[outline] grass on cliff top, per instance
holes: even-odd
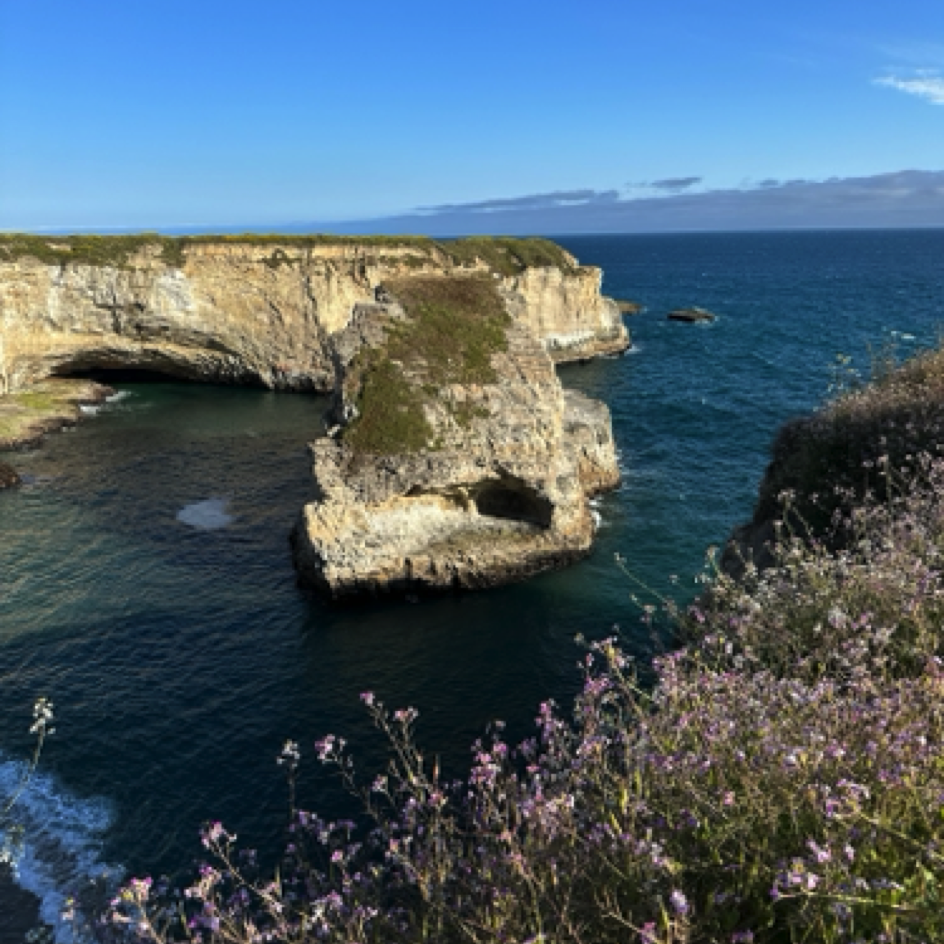
[[[442,389],[455,383],[467,386],[495,383],[497,377],[491,361],[495,354],[507,348],[506,330],[511,320],[492,281],[477,277],[436,278],[415,277],[392,280],[385,285],[405,309],[409,320],[390,325],[384,346],[366,349],[358,355],[349,376],[350,392],[358,406],[359,416],[344,432],[344,439],[360,454],[388,455],[415,452],[427,447],[435,447],[434,431],[426,418],[425,408],[438,400]],[[458,424],[468,426],[475,409],[455,407],[453,417]]]
[[[818,532],[827,527],[837,510],[846,510],[872,492],[882,500],[890,498],[895,484],[889,470],[915,469],[915,459],[920,453],[944,454],[944,348],[925,351],[898,365],[887,352],[873,363],[871,380],[867,383],[856,383],[811,415],[789,422],[780,431],[772,448],[772,462],[765,479],[754,518],[758,522],[777,516],[783,492],[792,492],[799,496],[794,510]]]
[[[50,265],[80,264],[121,268],[128,266],[132,257],[143,249],[153,247],[159,250],[159,257],[167,266],[180,267],[184,264],[188,247],[213,244],[284,247],[311,249],[323,246],[362,247],[376,252],[380,261],[394,261],[383,256],[383,249],[415,249],[432,258],[441,253],[453,265],[470,266],[479,261],[506,276],[518,274],[528,267],[556,267],[567,273],[575,271],[573,260],[561,247],[545,239],[473,237],[464,239],[437,241],[425,236],[338,236],[327,234],[297,235],[270,234],[206,235],[171,237],[158,234],[41,236],[32,234],[0,233],[0,261],[14,261],[21,258],[33,258]],[[291,264],[291,260],[284,254],[272,256],[271,265]]]

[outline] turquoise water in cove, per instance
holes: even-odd
[[[612,562],[618,551],[639,579],[682,598],[692,595],[705,550],[749,515],[772,435],[786,418],[810,409],[825,396],[836,353],[847,353],[867,372],[870,349],[894,342],[902,354],[935,342],[944,317],[944,231],[573,237],[559,240],[586,263],[604,267],[606,293],[641,301],[647,310],[628,320],[636,343],[627,356],[561,368],[562,381],[610,404],[624,479],[618,490],[599,499],[600,533],[594,554],[579,565],[510,588],[410,602],[398,599],[334,608],[296,588],[287,535],[311,493],[305,442],[321,433],[322,398],[179,384],[117,384],[118,395],[74,431],[49,437],[43,447],[11,457],[29,484],[0,498],[0,796],[27,752],[30,705],[39,693],[54,699],[60,723],[41,764],[43,773],[20,808],[28,843],[20,880],[43,895],[48,916],[69,886],[108,865],[138,873],[187,867],[199,854],[198,827],[208,819],[221,819],[248,844],[274,849],[288,801],[275,759],[285,738],[298,740],[307,759],[300,790],[303,806],[330,813],[348,809],[336,784],[313,760],[312,741],[330,731],[346,736],[368,773],[383,765],[383,751],[357,696],[370,688],[389,705],[418,707],[420,740],[455,772],[462,771],[472,741],[493,718],[505,719],[515,740],[528,735],[539,701],[550,696],[565,704],[578,686],[576,634],[598,637],[618,630],[628,648],[645,658],[653,643],[629,597],[636,590]],[[720,315],[710,326],[669,323],[666,311],[695,303]]]

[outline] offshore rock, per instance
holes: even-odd
[[[513,316],[535,333],[558,362],[624,350],[630,343],[616,304],[600,295],[601,270],[582,266],[560,247],[543,240],[477,239],[439,242],[419,237],[160,237],[154,234],[128,237],[44,237],[0,233],[0,394],[16,391],[49,376],[113,367],[155,370],[191,380],[256,385],[277,389],[330,391],[334,382],[328,337],[346,326],[356,305],[370,303],[382,282],[406,274],[450,276],[456,272],[491,277]]]
[[[310,445],[318,499],[305,507],[293,537],[299,577],[337,597],[377,591],[485,587],[512,581],[571,562],[589,552],[595,528],[588,498],[597,491],[616,486],[619,476],[608,408],[582,395],[562,389],[547,351],[519,319],[508,317],[507,292],[490,280],[461,276],[448,279],[400,279],[387,286],[381,303],[360,306],[346,329],[331,339],[337,377],[329,436]],[[441,351],[428,339],[435,337],[437,312],[449,311],[451,329]]]
[[[716,319],[716,315],[706,309],[696,306],[678,309],[671,312],[666,316],[668,320],[691,323],[712,322]]]

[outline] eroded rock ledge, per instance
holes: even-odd
[[[472,276],[431,279],[417,276],[390,280],[379,292],[379,302],[358,306],[348,326],[331,339],[336,379],[330,436],[311,445],[318,500],[306,506],[293,538],[300,579],[323,587],[334,597],[377,591],[485,587],[515,580],[574,561],[588,552],[595,529],[588,499],[594,492],[617,485],[619,476],[608,409],[601,403],[562,388],[547,350],[519,318],[494,280]]]

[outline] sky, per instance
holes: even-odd
[[[944,4],[937,0],[768,0],[648,0],[486,0],[451,4],[426,0],[161,0],[0,0],[0,229],[334,228],[340,231],[410,229],[416,232],[587,232],[837,225],[944,225]]]

